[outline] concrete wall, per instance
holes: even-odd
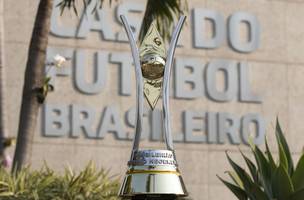
[[[273,135],[276,115],[278,116],[285,131],[295,159],[299,157],[304,141],[304,126],[302,120],[304,116],[304,69],[303,65],[304,61],[303,51],[304,47],[304,28],[302,24],[302,17],[304,10],[304,2],[300,0],[190,0],[189,9],[197,7],[218,11],[227,20],[229,16],[238,11],[243,11],[254,14],[258,18],[261,25],[261,33],[260,48],[252,53],[244,54],[235,51],[228,45],[227,40],[220,48],[208,50],[192,48],[191,17],[183,30],[182,37],[183,47],[177,50],[176,56],[180,58],[195,58],[207,63],[218,58],[247,62],[250,70],[250,81],[251,89],[262,97],[262,103],[246,103],[235,100],[224,103],[215,102],[204,96],[191,100],[172,99],[171,103],[173,128],[175,132],[181,130],[181,112],[185,110],[233,113],[240,117],[248,113],[260,113],[266,121],[267,129],[267,136],[272,149],[276,151],[275,141]],[[100,166],[110,169],[113,174],[124,175],[131,148],[131,141],[124,141],[116,140],[110,132],[104,139],[88,139],[82,134],[79,138],[61,137],[43,137],[40,119],[36,132],[31,160],[34,167],[40,167],[45,159],[51,167],[61,170],[68,163],[78,170],[90,160],[93,160]],[[247,145],[232,145],[227,142],[225,144],[187,143],[175,143],[178,161],[189,192],[194,199],[202,200],[206,199],[211,200],[219,199],[230,200],[236,198],[216,179],[216,173],[224,176],[224,172],[230,168],[224,153],[227,149],[235,160],[242,162],[238,150],[239,146],[244,152],[249,153]],[[17,1],[5,0],[5,42],[6,72],[8,89],[7,102],[10,135],[16,135],[18,124],[23,79],[28,47],[38,2],[37,0],[21,0]],[[96,110],[96,125],[101,118],[101,113],[105,106],[115,106],[120,112],[121,118],[130,107],[134,106],[135,98],[135,86],[132,96],[119,96],[119,90],[118,66],[114,64],[108,64],[107,80],[105,89],[97,95],[84,95],[75,88],[72,75],[64,77],[56,77],[55,91],[49,94],[46,104],[60,104],[67,106],[72,104],[88,106]],[[82,48],[90,52],[101,50],[112,52],[130,52],[128,43],[115,43],[102,40],[99,34],[94,31],[85,39],[63,39],[50,35],[50,46],[77,49]],[[144,148],[161,148],[163,144],[159,142],[152,142],[145,140],[141,143]],[[72,24],[77,22],[77,18],[73,13],[66,12],[62,18]],[[117,23],[113,25],[113,30],[118,31],[123,29]],[[106,4],[104,9],[108,9],[112,20],[116,17]],[[132,129],[126,127],[122,120],[123,127],[132,133]],[[219,76],[218,82],[223,84],[223,79]],[[113,3],[112,8],[116,8],[117,3]],[[88,66],[88,72],[93,70]]]

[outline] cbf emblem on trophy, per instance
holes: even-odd
[[[166,52],[164,42],[157,30],[156,25],[152,23],[143,41],[138,49],[130,27],[125,17],[121,15],[121,19],[126,30],[129,40],[135,66],[136,78],[136,126],[133,147],[130,160],[128,163],[128,168],[118,196],[124,199],[155,199],[172,200],[178,197],[183,197],[188,195],[181,175],[177,164],[176,157],[174,152],[173,143],[170,125],[169,102],[169,90],[170,74],[173,62],[175,50],[180,32],[186,18],[185,15],[181,17],[173,33],[168,51]],[[167,149],[163,150],[139,150],[139,144],[143,126],[143,102],[145,96],[152,110],[154,109],[161,94],[162,96],[163,123],[164,137]]]

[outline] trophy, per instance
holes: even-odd
[[[153,21],[138,50],[134,36],[125,16],[120,16],[130,42],[131,49],[135,66],[136,78],[136,119],[135,134],[131,156],[126,174],[119,192],[119,196],[123,199],[158,199],[169,200],[188,196],[180,171],[179,171],[173,146],[173,143],[170,126],[169,99],[169,92],[170,74],[173,62],[175,50],[181,29],[185,21],[186,17],[182,16],[176,26],[167,53],[165,47],[164,42],[159,33]],[[139,150],[140,137],[143,127],[143,102],[145,97],[152,110],[154,109],[161,95],[162,95],[163,126],[166,149],[160,150]]]

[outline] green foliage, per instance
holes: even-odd
[[[31,170],[28,168],[24,168],[17,172],[11,174],[4,169],[0,169],[0,199],[3,200],[118,200],[117,195],[119,187],[119,183],[118,179],[114,179],[107,174],[109,173],[102,169],[98,170],[96,168],[91,162],[85,168],[85,169],[77,173],[69,168],[65,168],[65,170],[62,174],[58,174],[45,165],[44,167],[39,170]]]
[[[76,6],[77,1],[82,1],[83,5],[84,3],[85,8],[90,4],[94,4],[94,8],[93,11],[95,11],[98,7],[101,8],[104,2],[104,0],[62,0],[58,5],[62,13],[64,12],[65,8],[70,9],[68,10],[73,9],[76,15],[77,14],[78,14]],[[110,4],[112,3],[112,0],[109,0]]]
[[[168,41],[170,39],[173,29],[174,25],[177,21],[180,16],[183,15],[184,11],[187,10],[187,1],[177,0],[148,0],[146,7],[146,9],[140,32],[139,39],[141,41],[142,41],[151,24],[155,19],[157,27],[157,28],[160,34],[164,39]]]
[[[43,82],[43,86],[39,88],[35,91],[37,91],[37,101],[42,104],[43,104],[45,100],[48,93],[48,92],[53,91],[54,91],[54,86],[50,84],[51,78],[52,77],[45,77]]]
[[[171,36],[174,24],[177,20],[184,12],[187,8],[187,1],[177,0],[148,0],[147,2],[146,9],[143,20],[139,36],[139,40],[142,41],[152,22],[155,20],[158,30],[163,38],[168,41]],[[76,14],[77,14],[76,2],[82,1],[85,7],[90,4],[94,4],[94,9],[95,11],[98,7],[101,8],[105,0],[62,0],[58,5],[63,13],[65,8],[69,9],[73,9]],[[112,0],[109,0],[110,4],[112,3]]]
[[[241,152],[241,154],[244,159],[248,169],[249,169],[249,173],[243,168],[233,161],[227,152],[228,160],[234,171],[229,171],[228,174],[232,179],[233,183],[227,181],[218,176],[218,177],[233,193],[239,200],[304,200],[304,155],[303,153],[295,169],[291,154],[287,143],[281,128],[277,119],[276,126],[276,131],[275,131],[279,155],[278,163],[275,163],[273,156],[270,151],[268,146],[267,139],[265,144],[266,148],[266,152],[264,154],[259,147],[251,143],[250,142],[251,149],[255,159],[255,162],[252,161]]]

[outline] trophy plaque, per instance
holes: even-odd
[[[174,55],[177,44],[177,41],[186,18],[185,16],[180,17],[172,36],[168,51],[166,51],[164,42],[158,31],[153,21],[138,50],[134,36],[125,16],[120,16],[130,42],[133,59],[135,67],[136,79],[136,120],[135,133],[132,152],[127,171],[119,192],[119,196],[123,199],[143,199],[156,199],[171,200],[181,197],[185,197],[188,195],[180,172],[178,168],[176,157],[174,151],[170,125],[169,100],[169,92],[170,74],[173,63]],[[152,110],[154,109],[161,95],[162,96],[163,130],[166,149],[158,150],[139,150],[140,137],[143,127],[143,109],[144,95]]]

